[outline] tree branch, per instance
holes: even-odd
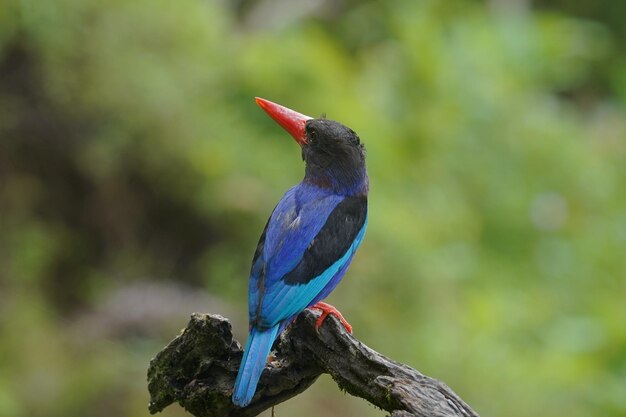
[[[445,384],[422,374],[414,369],[385,357],[366,346],[349,334],[335,317],[330,316],[318,332],[313,328],[319,313],[306,309],[275,343],[275,353],[262,375],[253,402],[245,408],[239,408],[231,403],[232,390],[242,355],[242,347],[232,337],[230,322],[218,315],[193,314],[187,328],[151,361],[148,371],[148,387],[151,397],[149,409],[152,414],[160,411],[175,401],[196,417],[242,417],[253,416],[304,391],[323,373],[329,373],[340,388],[391,413],[392,417],[418,416],[423,417],[479,417],[476,413]]]

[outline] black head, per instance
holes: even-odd
[[[322,168],[326,168],[331,165],[358,166],[364,164],[365,156],[365,149],[358,136],[353,130],[335,121],[324,119],[311,119],[306,122],[305,128],[306,136],[306,142],[302,147],[302,155],[307,164],[316,166]]]
[[[325,186],[355,191],[363,187],[367,187],[367,177],[365,163],[365,148],[358,136],[353,130],[338,122],[321,118],[323,119],[311,119],[307,121],[305,127],[306,141],[302,146],[302,156],[306,164],[305,180]]]
[[[306,169],[304,181],[342,193],[351,194],[366,193],[368,188],[368,181],[365,163],[365,149],[356,133],[351,129],[338,122],[323,118],[315,119],[264,99],[256,98],[257,103],[299,143],[302,149],[302,156],[306,164]]]

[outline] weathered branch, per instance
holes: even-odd
[[[427,417],[479,417],[476,413],[445,384],[422,374],[414,369],[389,359],[369,348],[350,335],[334,317],[327,319],[318,333],[313,327],[318,313],[306,309],[275,344],[275,354],[263,373],[252,404],[244,408],[235,407],[231,401],[232,390],[242,355],[242,347],[232,337],[230,322],[218,315],[194,314],[184,331],[152,360],[148,372],[148,386],[151,396],[149,411],[154,414],[176,401],[196,417],[255,416],[264,410],[304,391],[324,372],[330,374],[340,388],[389,412],[394,417],[414,416]]]

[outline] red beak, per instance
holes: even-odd
[[[312,119],[312,117],[307,116],[285,107],[262,98],[256,97],[255,99],[258,105],[273,119],[288,132],[292,135],[295,140],[302,146],[306,143],[306,136],[305,129],[306,121]]]

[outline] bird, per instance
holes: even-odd
[[[349,333],[352,327],[333,306],[322,302],[337,285],[345,274],[357,249],[362,242],[367,226],[369,181],[365,161],[365,148],[357,134],[350,128],[325,117],[313,118],[257,96],[256,102],[264,111],[290,134],[301,147],[302,158],[305,163],[305,174],[302,181],[288,190],[280,200],[270,216],[258,242],[252,261],[248,290],[249,334],[231,398],[235,406],[244,407],[251,403],[274,341],[305,308],[315,308],[323,312],[316,322],[317,330],[329,314],[337,316]]]

